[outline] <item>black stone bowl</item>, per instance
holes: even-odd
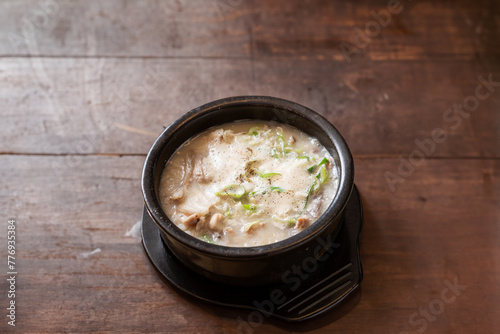
[[[312,110],[293,102],[277,98],[261,96],[239,96],[218,100],[193,109],[171,124],[157,139],[148,153],[143,170],[142,181],[142,188],[146,209],[160,230],[163,240],[175,256],[190,269],[210,279],[226,283],[240,285],[259,285],[272,283],[282,280],[282,274],[306,258],[318,259],[322,257],[331,245],[324,240],[334,240],[344,219],[344,211],[354,186],[354,169],[352,156],[345,141],[337,130],[324,118]],[[273,121],[291,125],[316,138],[325,146],[336,162],[340,170],[339,188],[332,202],[320,218],[303,231],[282,241],[262,246],[248,247],[228,247],[207,243],[184,232],[169,219],[160,206],[159,189],[160,178],[166,163],[172,155],[185,141],[211,127],[238,120],[256,120]]]

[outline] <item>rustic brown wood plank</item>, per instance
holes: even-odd
[[[36,59],[33,63],[20,59],[5,59],[1,62],[6,80],[12,84],[12,94],[20,99],[12,99],[7,93],[1,98],[10,106],[4,110],[6,122],[1,125],[12,138],[2,143],[3,151],[49,153],[146,153],[156,136],[168,125],[185,112],[208,101],[207,97],[216,98],[247,93],[251,69],[240,61],[229,61],[173,60],[169,61],[117,60]],[[28,138],[23,135],[28,129],[33,135]],[[229,74],[234,79],[225,81],[224,77]]]
[[[346,63],[346,59],[340,45],[344,42],[354,46],[346,52],[354,63],[369,60],[411,60],[450,56],[460,59],[480,59],[492,61],[500,55],[500,48],[496,42],[500,29],[498,22],[499,6],[494,0],[474,1],[435,2],[430,0],[413,2],[402,1],[389,12],[387,0],[371,1],[335,2],[322,0],[308,1],[226,1],[222,0],[200,1],[140,1],[115,0],[103,2],[95,0],[83,2],[59,0],[38,3],[28,0],[2,2],[3,9],[0,13],[0,55],[15,55],[135,57],[267,57],[271,56],[310,57],[314,59],[332,59]],[[359,43],[355,43],[356,27],[360,29]],[[365,33],[367,23],[371,30]]]
[[[151,333],[156,332],[195,333],[237,333],[239,317],[246,320],[250,312],[213,306],[184,296],[157,277],[142,249],[140,241],[124,235],[140,217],[142,205],[139,180],[144,157],[121,157],[87,156],[76,162],[69,173],[61,174],[54,172],[53,163],[64,163],[65,157],[1,156],[0,161],[0,210],[5,218],[17,218],[19,271],[18,290],[18,330],[24,333],[89,332]],[[444,333],[493,332],[499,325],[500,291],[498,285],[500,253],[498,226],[500,199],[500,161],[487,159],[475,160],[461,159],[427,160],[392,193],[386,182],[384,172],[398,169],[398,159],[363,159],[356,159],[356,181],[363,197],[365,218],[362,246],[362,257],[365,275],[361,292],[340,309],[310,321],[298,324],[288,324],[269,318],[255,333],[283,333],[292,331],[358,333],[414,332],[424,324],[409,324],[409,317],[439,298],[448,281],[467,286],[433,321],[427,321],[427,333]],[[0,246],[4,250],[7,242],[1,237]],[[1,288],[3,296],[7,284],[2,283]],[[102,251],[88,255],[97,248]],[[426,319],[419,315],[416,320]]]
[[[429,149],[430,155],[436,157],[500,157],[500,117],[500,70],[488,71],[481,65],[467,61],[434,61],[383,62],[367,66],[347,66],[331,61],[314,62],[288,59],[248,60],[197,59],[143,60],[9,58],[0,60],[0,80],[7,86],[0,94],[3,121],[0,125],[0,151],[19,153],[118,153],[145,154],[157,135],[174,120],[192,108],[219,98],[236,95],[272,95],[296,101],[310,107],[329,119],[344,135],[355,155],[403,155],[406,159],[417,146],[415,141],[431,141],[433,129],[442,128],[448,136],[444,142],[435,143],[435,150]],[[448,110],[457,104],[478,102],[476,111],[450,114]],[[478,92],[485,98],[480,100],[475,97],[476,89],[481,83],[478,77],[494,82],[489,91],[483,86]]]
[[[217,1],[158,1],[154,0],[142,1],[114,0],[103,2],[95,0],[87,1],[76,1],[56,0],[45,2],[24,0],[2,2],[0,14],[0,54],[21,56],[32,55],[57,56],[166,57],[240,57],[249,55],[249,41],[246,22],[238,19],[241,13],[232,18],[223,16]]]
[[[302,103],[321,113],[342,132],[355,155],[356,181],[364,200],[365,220],[361,250],[365,275],[361,290],[342,307],[310,321],[292,325],[269,317],[253,333],[407,333],[496,333],[500,325],[500,231],[500,85],[500,43],[500,9],[498,1],[401,1],[403,8],[381,29],[355,43],[356,28],[377,27],[372,11],[383,16],[389,1],[307,1],[221,0],[129,1],[5,0],[0,3],[0,210],[5,224],[8,218],[17,219],[17,331],[21,333],[243,333],[240,319],[248,320],[249,311],[213,306],[183,295],[160,279],[150,264],[139,240],[125,235],[140,218],[142,210],[140,179],[144,156],[157,135],[184,112],[212,100],[233,95],[259,94],[279,96]],[[451,114],[446,111],[455,104],[478,103],[474,111]],[[4,301],[9,287],[5,278],[0,283],[0,301]],[[435,128],[443,128],[448,138],[433,138]],[[6,237],[0,237],[0,253],[6,259]],[[453,293],[448,286],[455,282],[466,289]],[[2,320],[0,332],[13,330]],[[493,84],[476,89],[482,79]],[[442,305],[436,314],[423,313]],[[352,49],[341,51],[349,43]]]
[[[361,1],[343,2],[321,1],[306,1],[268,2],[267,9],[256,13],[252,28],[256,55],[263,56],[275,56],[280,55],[309,57],[311,59],[334,59],[347,63],[345,53],[353,63],[371,60],[413,60],[445,57],[450,56],[455,59],[470,59],[487,57],[490,61],[499,56],[500,50],[496,38],[500,30],[497,17],[500,10],[496,1],[469,2],[465,1],[444,2],[426,1],[413,2],[400,0],[399,6],[389,8],[389,1]],[[339,45],[344,42],[350,45],[344,53]]]

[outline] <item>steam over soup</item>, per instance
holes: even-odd
[[[245,247],[274,243],[296,234],[308,227],[325,211],[335,196],[339,181],[339,170],[331,156],[318,140],[288,125],[271,122],[242,121],[215,127],[190,139],[177,150],[167,163],[162,175],[160,187],[161,206],[171,220],[187,233],[208,242],[226,246]]]

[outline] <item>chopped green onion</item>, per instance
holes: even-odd
[[[246,192],[245,188],[241,185],[236,184],[232,184],[223,188],[219,191],[215,193],[218,196],[229,196],[233,198],[238,199],[242,197]]]
[[[309,162],[310,158],[311,157],[306,156],[298,156],[297,159],[307,159]]]
[[[316,182],[313,188],[312,194],[313,192],[313,194],[317,193],[321,186],[321,183],[320,182]]]
[[[256,205],[248,204],[242,204],[243,208],[248,211],[253,212],[255,212],[257,208],[257,206]]]
[[[310,166],[312,167],[307,168],[307,170],[309,173],[313,173],[316,168],[329,163],[329,161],[325,156],[325,159],[324,157],[320,163],[316,165],[317,164]]]
[[[309,188],[306,198],[304,206],[302,212],[306,209],[308,202],[310,196],[313,191],[313,188],[314,190],[316,183],[317,185],[317,180],[315,179],[313,183]]]
[[[230,211],[228,211],[224,213],[224,217],[225,216],[228,218],[232,218],[233,216],[232,212]]]
[[[325,166],[321,166],[321,167],[317,175],[316,174],[316,178],[318,178],[320,182],[320,184],[324,184],[328,179],[329,175],[327,170]]]
[[[282,175],[279,173],[272,172],[266,173],[265,173],[255,168],[253,170],[262,178],[269,178],[273,176],[280,175]]]
[[[279,193],[285,192],[283,191],[285,190],[280,187],[276,187],[276,186],[274,187],[270,187],[270,190],[275,191],[277,191]]]
[[[284,219],[274,216],[272,216],[272,219],[280,223],[286,223],[286,226],[289,227],[293,227],[296,223],[296,219],[294,218]]]
[[[248,134],[249,135],[257,136],[260,133],[257,131],[262,129],[259,127],[253,127],[249,129]]]
[[[201,234],[203,235],[201,236],[203,240],[209,243],[214,244],[214,242],[212,238],[205,234]]]
[[[271,155],[275,158],[278,159],[278,157],[277,152],[275,148],[273,148],[272,151]]]
[[[318,165],[318,167],[324,164],[328,164],[329,162],[329,161],[326,157],[322,159],[322,160]]]
[[[292,148],[293,151],[299,156],[301,156],[303,152],[303,151],[302,149]]]
[[[276,173],[270,172],[272,173],[268,173],[260,174],[261,179],[262,178],[267,178],[277,175],[281,175],[280,173]]]
[[[257,227],[262,221],[263,220],[258,220],[250,223],[248,223],[243,227],[243,231],[248,233],[249,232],[253,229]]]
[[[281,142],[281,148],[283,157],[284,156],[286,156],[285,142],[284,138],[282,134],[278,133],[277,135]]]

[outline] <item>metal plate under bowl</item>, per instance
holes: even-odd
[[[359,193],[355,186],[345,210],[345,219],[335,240],[322,240],[331,244],[330,249],[317,261],[306,259],[284,273],[282,282],[275,283],[271,285],[246,287],[234,286],[210,280],[194,272],[181,263],[171,252],[163,242],[158,228],[145,209],[143,210],[142,225],[143,245],[150,260],[159,274],[177,288],[193,296],[202,300],[224,306],[251,309],[288,321],[299,321],[309,319],[325,312],[333,308],[359,287],[362,280],[363,275],[359,252],[359,242],[362,228],[363,214]]]

